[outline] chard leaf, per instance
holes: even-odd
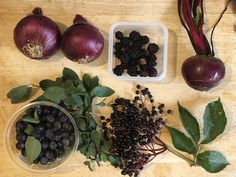
[[[28,100],[30,96],[32,91],[32,87],[25,85],[21,85],[23,86],[19,86],[12,89],[7,93],[7,97],[11,99],[11,103],[14,104],[23,102],[27,100],[27,98]]]

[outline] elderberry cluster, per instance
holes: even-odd
[[[159,107],[154,106],[154,102],[153,97],[150,92],[148,88],[141,89],[141,85],[137,85],[136,95],[133,100],[126,99],[122,98],[117,98],[111,106],[113,111],[108,119],[101,115],[102,127],[104,133],[104,137],[111,140],[112,144],[111,153],[120,158],[122,163],[119,167],[122,169],[121,174],[126,175],[137,177],[139,173],[143,168],[143,166],[149,162],[157,155],[165,151],[166,150],[166,146],[158,137],[161,129],[165,123],[162,117],[166,112],[164,110],[164,104],[159,104]],[[160,148],[156,148],[157,145]],[[149,110],[149,105],[151,107]]]
[[[127,73],[131,76],[136,76],[140,75],[142,77],[153,77],[157,76],[157,69],[156,71],[155,67],[157,64],[156,59],[157,59],[155,54],[159,51],[159,47],[157,44],[153,43],[149,43],[149,39],[147,36],[143,35],[136,31],[132,31],[129,35],[129,37],[125,37],[123,33],[119,31],[117,31],[115,35],[116,39],[120,40],[114,44],[115,52],[114,52],[116,59],[117,57],[120,61],[120,65],[117,65],[113,70],[113,71],[116,75],[120,76],[125,72],[123,71],[127,70]],[[146,44],[148,46],[145,48]]]

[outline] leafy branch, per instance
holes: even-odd
[[[94,170],[95,162],[99,165],[100,161],[109,162],[114,165],[119,163],[119,159],[117,157],[113,157],[110,153],[109,150],[111,146],[111,142],[104,139],[95,119],[93,118],[92,113],[92,106],[93,100],[97,97],[108,97],[114,93],[112,89],[108,87],[102,86],[99,84],[99,80],[97,76],[91,77],[87,74],[83,75],[82,79],[80,79],[76,72],[68,68],[63,68],[63,75],[55,80],[48,80],[50,79],[41,80],[38,85],[32,84],[19,86],[10,90],[7,94],[7,97],[11,99],[11,103],[15,104],[23,102],[29,99],[32,95],[32,89],[42,88],[43,94],[34,100],[32,101],[49,101],[58,104],[68,110],[75,120],[77,124],[79,131],[79,143],[78,150],[87,157],[85,164],[92,170]],[[105,99],[97,105],[101,106],[105,104]]]
[[[207,151],[201,152],[201,146],[210,143],[214,140],[221,134],[223,133],[227,123],[227,119],[220,99],[217,100],[210,103],[206,106],[204,115],[203,117],[204,121],[204,125],[202,141],[200,141],[200,129],[197,120],[188,110],[178,103],[178,107],[180,116],[181,123],[188,134],[186,134],[170,126],[166,126],[171,136],[174,147],[179,150],[189,154],[193,157],[190,159],[169,146],[167,146],[169,151],[181,158],[187,161],[192,166],[201,166],[207,171],[211,173],[216,173],[224,169],[229,164],[225,157],[221,153],[217,151]]]

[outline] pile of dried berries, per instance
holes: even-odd
[[[130,100],[122,98],[117,98],[111,106],[114,109],[109,118],[102,116],[100,118],[102,122],[102,128],[106,139],[110,139],[112,142],[111,153],[120,158],[121,159],[121,163],[119,167],[122,169],[121,174],[124,175],[134,176],[136,177],[143,168],[143,166],[155,158],[159,154],[164,152],[167,148],[165,144],[158,138],[161,129],[165,123],[162,117],[166,112],[164,109],[164,104],[160,104],[156,107],[154,104],[154,101],[150,92],[148,88],[141,89],[141,85],[137,85],[136,95],[133,100]],[[169,109],[168,112],[172,112]],[[150,105],[151,109],[148,108]]]
[[[116,39],[120,40],[118,41],[120,42],[116,42],[114,46],[115,49],[114,56],[120,60],[120,64],[116,66],[113,70],[113,71],[117,76],[121,76],[124,72],[127,69],[127,73],[131,76],[136,76],[140,75],[142,77],[156,77],[158,73],[155,67],[157,65],[156,60],[157,59],[155,54],[159,51],[159,47],[157,44],[153,43],[149,43],[149,39],[147,36],[143,35],[136,31],[132,31],[129,35],[129,37],[125,37],[123,33],[119,31],[118,30],[115,34]]]

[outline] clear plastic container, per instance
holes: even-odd
[[[167,62],[168,40],[168,31],[164,24],[160,23],[144,22],[117,22],[111,26],[109,34],[109,51],[108,49],[109,55],[108,53],[109,61],[108,68],[111,75],[117,79],[122,80],[141,82],[158,81],[162,80],[166,75],[167,69]],[[113,69],[116,65],[120,64],[120,62],[114,55],[114,45],[116,41],[115,37],[115,33],[118,31],[124,32],[123,33],[127,36],[131,31],[135,31],[134,30],[139,32],[143,35],[147,35],[149,38],[151,43],[155,43],[159,45],[160,49],[156,55],[157,57],[157,64],[156,68],[159,74],[155,77],[142,77],[138,76],[134,77],[130,76],[126,73],[122,73],[124,74],[122,76],[118,76],[114,74]]]
[[[49,102],[40,101],[38,102],[34,102],[26,105],[18,110],[10,119],[7,125],[6,124],[5,135],[5,143],[7,151],[11,159],[20,167],[24,169],[29,172],[31,172],[35,174],[47,173],[51,173],[57,171],[63,167],[68,163],[75,152],[76,152],[78,144],[78,129],[76,123],[70,113],[60,106],[56,104]],[[32,110],[30,109],[34,108],[38,106],[47,106],[56,108],[61,111],[69,118],[72,123],[74,129],[75,135],[75,142],[71,150],[71,151],[61,158],[56,158],[58,159],[54,162],[50,163],[47,165],[33,164],[31,165],[27,163],[26,159],[16,147],[16,132],[15,125],[18,120],[22,118],[22,114],[23,116],[27,111],[28,110]]]

